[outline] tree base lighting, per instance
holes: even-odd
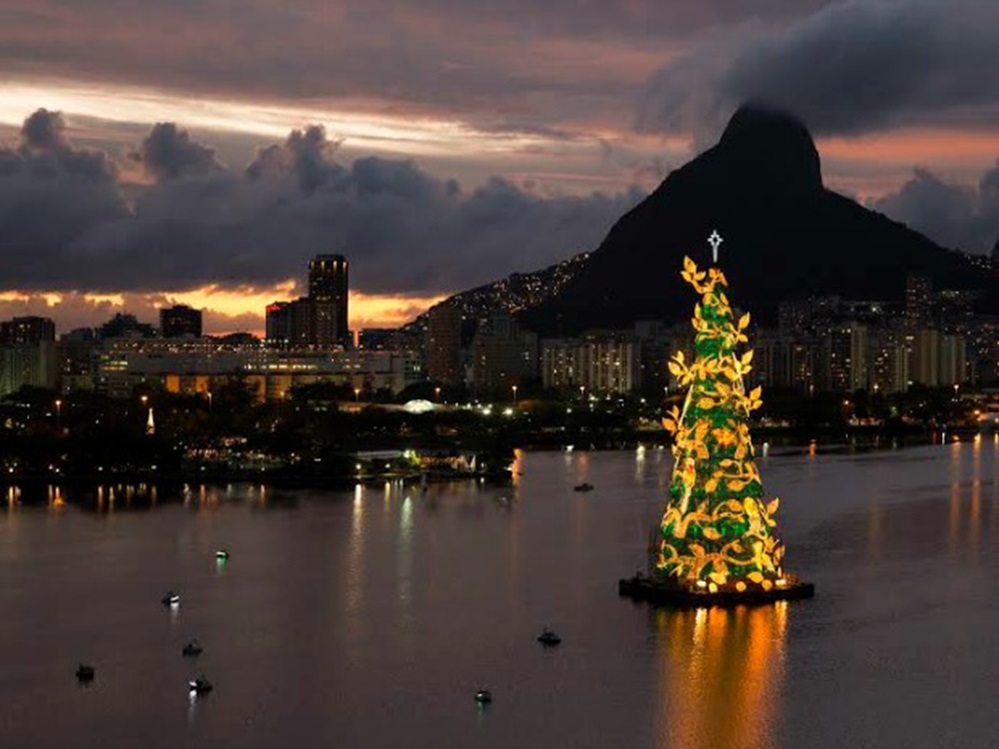
[[[742,605],[760,605],[785,600],[805,599],[814,597],[814,584],[799,582],[795,576],[788,575],[778,581],[769,590],[745,588],[741,591],[735,588],[716,588],[713,592],[707,586],[690,588],[661,580],[653,576],[640,574],[633,577],[619,580],[619,595],[637,601],[642,601],[679,608],[728,607]]]
[[[749,414],[761,406],[761,387],[746,393],[743,376],[751,370],[752,350],[737,354],[736,346],[747,341],[748,313],[736,320],[725,292],[727,279],[717,267],[702,272],[690,258],[685,258],[682,276],[702,297],[695,306],[692,324],[696,332],[694,361],[688,364],[682,351],[676,353],[668,369],[687,390],[682,411],[675,407],[663,424],[672,433],[674,465],[664,514],[650,544],[649,574],[619,581],[619,594],[636,599],[681,606],[723,606],[753,604],[813,597],[815,588],[783,570],[784,547],[777,538],[775,516],[780,500],[765,501],[748,426]],[[716,260],[721,238],[714,233],[710,239]]]

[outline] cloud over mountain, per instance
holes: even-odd
[[[977,186],[958,185],[946,182],[926,169],[916,169],[912,178],[896,191],[870,203],[872,207],[924,234],[942,245],[980,253],[988,253],[999,240],[999,160],[995,165],[983,174]]]
[[[830,4],[816,13],[784,27],[760,25],[733,29],[706,39],[663,67],[648,84],[636,123],[643,129],[706,128],[713,133],[739,103],[752,98],[796,112],[816,134],[855,133],[892,125],[917,122],[946,124],[991,123],[999,109],[999,56],[995,51],[999,5],[991,0],[854,0]]]

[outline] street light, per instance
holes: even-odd
[[[209,413],[211,416],[212,411],[213,399],[213,395],[210,390],[206,392],[208,403],[209,409]]]
[[[440,401],[441,387],[437,386],[436,388],[435,386],[435,399],[438,403]]]
[[[514,403],[518,402],[517,401],[517,397],[518,387],[517,385],[512,385],[512,391]]]
[[[354,387],[355,402],[359,401],[359,395],[361,391],[362,390],[358,387]]]
[[[56,399],[54,403],[56,409],[57,417],[57,431],[60,435],[62,433],[61,424],[61,413],[62,399]]]

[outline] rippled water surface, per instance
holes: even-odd
[[[472,484],[366,487],[347,492],[282,492],[247,486],[193,488],[174,502],[161,495],[151,508],[122,492],[101,494],[101,508],[10,502],[0,514],[0,747],[662,747],[689,748],[993,747],[999,745],[999,586],[999,494],[996,487],[997,443],[976,443],[861,454],[772,456],[759,461],[767,492],[783,497],[779,516],[790,568],[817,584],[815,600],[753,609],[694,611],[656,610],[616,597],[616,580],[643,565],[648,529],[660,513],[671,460],[663,452],[525,453],[515,487],[498,488]],[[186,681],[201,671],[216,685],[213,693],[191,700]],[[562,645],[545,651],[534,639],[547,624],[564,636]],[[73,672],[81,660],[95,664],[98,676],[90,686],[79,686]],[[181,657],[181,646],[195,636],[206,649],[197,661]],[[168,588],[181,593],[181,606],[172,612],[159,603]],[[473,701],[477,687],[491,688],[495,701],[483,710]],[[220,566],[213,553],[224,546],[232,558]],[[589,494],[571,491],[582,480],[596,485]]]

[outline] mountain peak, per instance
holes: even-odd
[[[760,103],[748,103],[741,106],[731,118],[718,145],[719,150],[725,152],[727,159],[738,163],[739,171],[755,179],[765,178],[793,190],[822,190],[820,157],[810,134],[801,120],[786,112]]]

